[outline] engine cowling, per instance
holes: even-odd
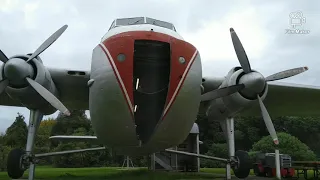
[[[35,109],[39,110],[46,115],[54,113],[56,109],[31,87],[27,82],[23,84],[19,85],[10,84],[10,81],[6,89],[6,93],[10,96],[10,98],[14,99],[20,102],[21,104],[29,109]],[[44,66],[39,56],[35,57],[30,63],[33,69],[33,77],[29,77],[37,82],[58,98],[58,92],[49,72]],[[26,61],[29,57],[29,55],[17,55],[10,58],[10,59],[14,58],[18,58],[22,59]],[[3,72],[4,64],[1,67],[1,80],[4,75],[4,70]]]
[[[257,99],[256,94],[259,94],[262,100],[266,97],[268,90],[268,86],[261,74],[253,70],[250,74],[245,74],[241,67],[235,67],[230,70],[225,79],[219,88],[240,84],[244,84],[245,88],[238,92],[225,97],[219,98],[210,102],[207,112],[208,118],[216,120],[221,120],[231,116],[235,115],[245,108],[250,107]],[[262,77],[261,81],[260,86],[256,87],[251,87],[250,79],[255,78],[260,78]]]

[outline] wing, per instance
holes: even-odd
[[[268,111],[271,116],[320,116],[320,87],[314,86],[294,84],[289,83],[277,82],[268,82],[269,88],[268,93],[264,101],[264,103]],[[257,105],[247,110],[245,110],[240,114],[245,116],[248,115],[254,115],[260,116],[261,113],[258,104]]]
[[[275,117],[284,116],[320,116],[320,87],[316,86],[305,85],[289,83],[279,82],[268,82],[269,89],[266,97],[264,103],[270,115]],[[204,93],[217,89],[221,84],[225,78],[206,78],[202,84],[204,88]],[[257,102],[250,108],[244,110],[239,114],[242,116],[261,116],[261,111]],[[207,102],[202,102],[200,106],[199,113],[201,114],[205,113],[205,112],[208,107],[209,103]]]
[[[59,100],[70,110],[75,109],[79,109],[88,110],[89,88],[87,87],[87,83],[90,77],[90,72],[82,71],[78,71],[62,69],[56,69],[48,68],[53,81],[60,95]],[[0,93],[0,105],[9,106],[24,107],[20,102],[9,97],[7,93]]]
[[[219,87],[225,79],[226,78],[220,77],[203,77],[202,80],[202,85],[203,89],[202,94],[204,94],[210,91],[212,91],[218,89]],[[204,102],[201,102],[200,105],[199,110],[199,114],[205,114],[207,109],[209,106],[210,102],[208,101]]]
[[[202,79],[202,83],[203,89],[202,94],[218,89],[219,87],[225,79],[224,77],[203,77]]]
[[[69,110],[76,109],[80,109],[87,110],[89,109],[88,104],[89,106],[89,89],[87,85],[88,80],[89,82],[90,76],[90,72],[84,71],[79,71],[60,69],[48,69],[59,93],[60,95],[59,99]]]

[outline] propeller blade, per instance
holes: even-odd
[[[271,81],[283,79],[293,76],[297,75],[308,70],[308,67],[301,67],[297,68],[291,69],[276,73],[267,77],[266,80],[267,81]]]
[[[4,91],[7,86],[9,82],[8,79],[4,79],[0,81],[0,94]]]
[[[67,29],[68,25],[65,25],[63,26],[48,38],[45,42],[41,44],[37,50],[31,55],[27,61],[28,62],[32,59],[39,55],[41,53],[45,50],[61,36],[63,32]]]
[[[260,105],[262,116],[267,127],[268,131],[272,138],[275,144],[278,145],[279,143],[277,135],[273,124],[268,112],[261,99],[259,95],[257,95],[258,100]]]
[[[241,66],[245,73],[247,73],[251,72],[251,67],[248,58],[240,40],[237,35],[233,28],[230,28],[230,32],[234,48],[236,53]]]
[[[3,61],[1,62],[6,63],[8,60],[7,56],[0,50],[0,61]]]
[[[227,96],[231,94],[235,93],[241,90],[245,87],[244,84],[237,84],[239,85],[235,85],[222,88],[217,89],[206,93],[201,96],[201,100],[202,102],[212,100],[226,96]]]
[[[27,77],[26,78],[26,79],[31,86],[45,99],[54,107],[66,115],[69,116],[70,114],[69,110],[50,92],[45,88],[35,81]]]

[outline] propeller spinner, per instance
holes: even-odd
[[[236,33],[233,28],[230,28],[230,31],[233,44],[236,53],[240,64],[243,70],[246,74],[240,78],[239,83],[244,84],[245,88],[241,91],[247,95],[250,94],[257,97],[260,107],[262,116],[269,132],[275,144],[279,144],[278,138],[273,124],[268,112],[264,104],[259,95],[263,90],[265,86],[266,82],[271,81],[283,79],[296,75],[309,69],[306,67],[302,67],[286,70],[269,76],[265,79],[260,73],[252,71],[248,58],[244,49]]]
[[[31,54],[27,61],[18,58],[14,58],[10,59],[0,50],[0,60],[4,63],[4,69],[3,78],[0,82],[0,93],[2,93],[9,84],[19,84],[27,82],[32,88],[36,91],[48,102],[54,107],[66,115],[70,115],[69,111],[53,94],[37,82],[30,78],[33,76],[34,71],[32,67],[29,63],[33,59],[39,55],[58,39],[67,28],[69,26],[64,25],[53,34],[44,42],[43,42],[35,52]]]

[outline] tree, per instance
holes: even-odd
[[[200,153],[204,154],[205,153],[210,149],[213,142],[218,143],[224,140],[222,136],[220,125],[218,121],[209,121],[208,117],[204,114],[199,114],[196,122],[198,124],[200,133],[199,136],[199,138],[202,142],[203,140],[203,145],[200,146]]]
[[[261,117],[257,117],[251,116],[253,117],[235,117],[235,131],[240,131],[242,134],[242,138],[237,138],[235,143],[236,149],[249,150],[251,149],[253,144],[258,141],[264,136],[268,135],[268,131],[266,130],[264,121]],[[237,135],[238,134],[235,134],[235,139]]]
[[[56,119],[57,122],[56,123],[53,127],[51,133],[51,135],[70,135],[74,133],[74,131],[80,127],[85,128],[88,133],[91,127],[91,123],[89,119],[87,118],[84,110],[72,110],[70,116],[66,116],[61,113],[60,113]]]
[[[54,119],[50,118],[46,120],[44,120],[42,121],[39,126],[36,136],[35,146],[38,148],[49,148],[50,144],[50,140],[49,139],[51,132],[51,131],[53,127],[56,123],[56,121]],[[42,151],[41,151],[37,153],[42,153]]]
[[[211,148],[208,151],[205,155],[219,157],[224,158],[228,158],[228,147],[226,143],[222,143],[224,144],[212,144]],[[213,168],[215,168],[222,167],[224,163],[222,163],[218,161],[208,160],[206,159],[202,159],[201,162],[202,167]]]
[[[4,145],[5,143],[5,134],[1,133],[0,136],[0,145]]]
[[[84,163],[88,163],[88,161],[84,161],[83,157],[83,153],[76,153],[72,154],[68,154],[59,156],[54,156],[53,159],[53,164],[55,167],[59,167],[63,168],[68,167],[83,167],[85,166]],[[60,143],[57,147],[53,149],[54,152],[58,151],[73,150],[81,149],[86,148],[86,147],[85,143],[79,142],[81,143],[70,142],[68,143]]]
[[[271,137],[270,136],[266,136],[264,137],[259,141],[253,145],[252,151],[258,151],[266,153],[269,152],[274,152],[275,148],[279,149],[280,153],[287,154],[291,156],[293,160],[303,161],[312,160],[316,160],[316,156],[313,151],[311,151],[307,145],[303,143],[297,138],[286,133],[278,133],[279,145],[275,146],[273,142]]]
[[[280,117],[275,119],[274,123],[277,131],[283,131],[292,135],[296,137],[305,144],[320,157],[320,144],[318,143],[314,143],[320,141],[320,118],[318,117],[296,117],[286,116],[284,117]]]
[[[0,171],[5,171],[7,168],[7,159],[8,155],[12,148],[8,146],[0,146]]]
[[[26,143],[27,139],[27,126],[24,120],[25,120],[24,116],[19,113],[15,120],[13,124],[6,130],[5,140],[5,144],[12,147],[17,148],[25,148]]]
[[[0,134],[0,171],[5,171],[6,169],[6,164],[8,151],[9,147],[7,146],[5,146],[4,139],[4,134]]]
[[[52,128],[51,135],[75,135],[77,136],[92,135],[91,124],[90,120],[87,117],[84,110],[71,110],[71,116],[66,116],[60,113],[57,118],[55,123]],[[79,153],[54,157],[53,160],[55,167],[82,167],[91,166],[97,163],[97,159],[93,157],[91,152],[86,153]],[[90,143],[80,142],[64,143],[60,143],[56,141],[51,141],[51,148],[55,151],[73,150],[78,149],[90,148]],[[100,153],[95,153],[98,154]]]
[[[34,149],[34,153],[46,153],[51,151],[50,147],[51,143],[49,138],[51,133],[51,131],[56,122],[54,119],[50,118],[49,119],[43,120],[41,122],[37,131],[35,141]],[[51,164],[51,157],[43,157],[45,158],[40,158],[39,164],[44,164],[42,165]]]

